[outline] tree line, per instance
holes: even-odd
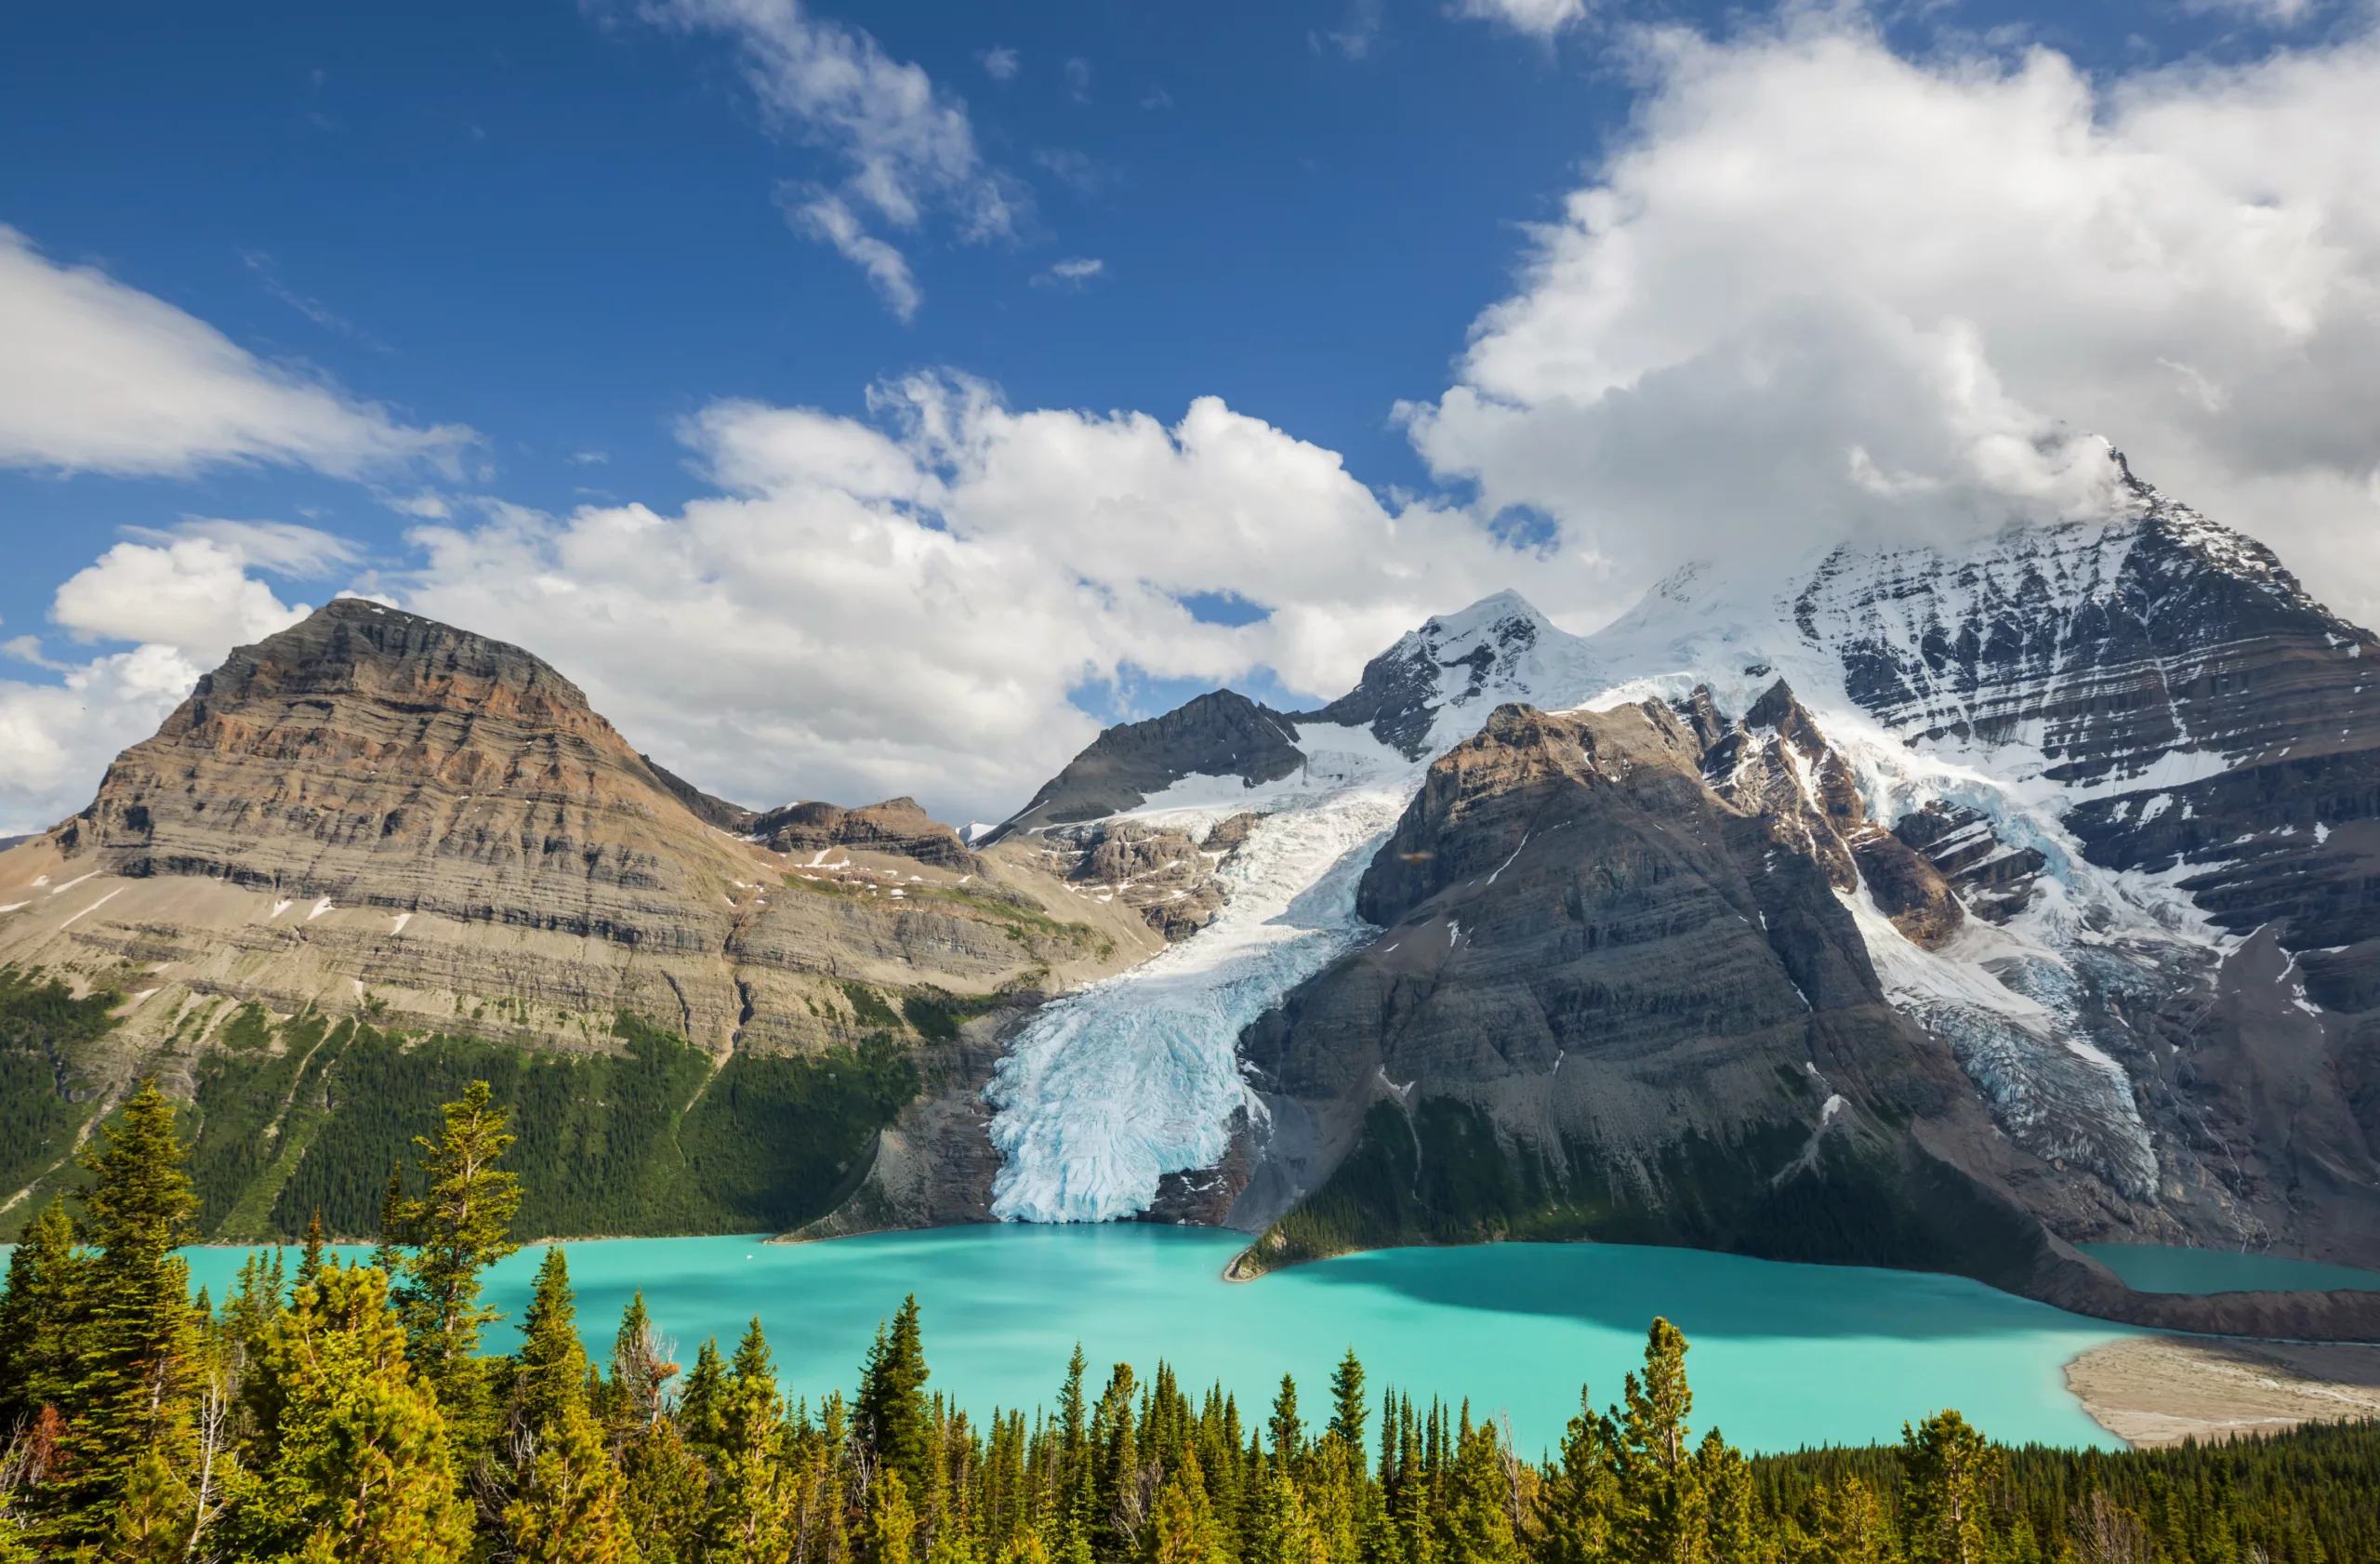
[[[1525,1460],[1499,1420],[1390,1390],[1374,1398],[1351,1348],[1310,1416],[1286,1374],[1269,1408],[1246,1413],[1219,1385],[1195,1396],[1162,1362],[1148,1378],[1119,1363],[1097,1385],[1078,1346],[1050,1407],[972,1414],[932,1391],[914,1297],[879,1327],[852,1395],[787,1398],[757,1319],[729,1352],[707,1341],[684,1367],[637,1295],[600,1366],[583,1348],[562,1248],[547,1250],[515,1353],[484,1352],[483,1273],[508,1253],[520,1188],[501,1164],[513,1136],[485,1081],[473,1083],[383,1197],[378,1247],[365,1264],[342,1265],[313,1229],[298,1255],[251,1255],[221,1306],[191,1294],[183,1245],[196,1206],[168,1100],[145,1083],[86,1155],[78,1211],[48,1205],[12,1256],[0,1313],[0,1564],[36,1559],[597,1564],[1755,1564],[1833,1561],[2298,1564],[2379,1557],[2380,1426],[2337,1427],[2208,1450],[2118,1454],[2000,1448],[1950,1410],[1906,1427],[1898,1446],[1747,1459],[1713,1428],[1693,1438],[1685,1337],[1658,1319],[1617,1403],[1598,1413],[1584,1395],[1556,1450]]]

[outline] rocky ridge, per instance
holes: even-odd
[[[608,1049],[612,1016],[625,1009],[712,1051],[813,1052],[868,1031],[853,987],[889,997],[926,991],[1026,1006],[1044,988],[1121,968],[1162,944],[1137,921],[1080,901],[1024,856],[972,854],[906,799],[852,811],[811,803],[761,814],[707,797],[640,756],[562,675],[522,649],[362,600],[339,599],[282,634],[232,653],[152,737],[118,757],[86,811],[0,858],[0,964],[43,968],[135,994],[118,1038],[126,1067],[217,999],[258,1000],[275,1014],[369,1013],[387,1025],[422,1031],[458,1026],[536,1048]]]

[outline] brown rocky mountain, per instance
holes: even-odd
[[[614,1020],[623,1011],[684,1038],[716,1064],[741,1053],[811,1055],[883,1029],[919,1037],[901,1018],[906,996],[993,1026],[1050,988],[1119,969],[1163,944],[1137,916],[1076,895],[1024,854],[974,855],[906,799],[851,812],[812,803],[762,815],[705,798],[641,758],[557,671],[522,649],[362,600],[346,599],[226,659],[151,738],[119,756],[85,812],[0,857],[0,964],[127,995],[120,1022],[99,1053],[52,1062],[59,1089],[86,1104],[108,1101],[140,1069],[160,1068],[192,1092],[225,1028],[248,1001],[271,1016],[361,1016],[404,1035],[454,1030],[535,1049],[617,1053]]]

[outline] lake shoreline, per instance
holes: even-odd
[[[2273,1433],[2314,1422],[2380,1417],[2380,1346],[2147,1333],[2089,1347],[2064,1365],[2065,1385],[2097,1425],[2135,1448],[2158,1448],[2194,1439],[2202,1444]]]

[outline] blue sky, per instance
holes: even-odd
[[[1867,528],[1933,536],[1952,513],[2053,503],[2058,473],[2006,474],[1989,452],[2067,428],[2105,431],[2210,510],[2323,564],[2346,607],[2368,605],[2371,370],[2360,368],[2374,251],[2361,166],[2273,183],[2238,154],[2243,134],[2279,164],[2359,131],[2316,106],[2369,99],[2370,12],[2302,1],[1748,10],[1527,1],[800,7],[792,1],[197,7],[100,3],[0,14],[0,217],[20,237],[0,310],[0,830],[44,825],[80,803],[112,749],[152,726],[188,673],[334,590],[367,590],[544,651],[664,760],[749,802],[914,790],[945,813],[999,813],[1096,727],[1226,680],[1284,703],[1333,693],[1401,627],[1504,585],[1587,629],[1686,552]],[[1926,221],[1991,263],[1878,266],[1924,247],[1895,221],[1944,186],[1974,198]],[[7,330],[40,333],[76,286],[97,324],[7,367]],[[1733,136],[1769,190],[1712,193]],[[200,426],[242,387],[271,403],[227,435]],[[2113,287],[2140,318],[2070,341]],[[1798,391],[1744,369],[1750,347],[1808,371]],[[1928,420],[1897,421],[1898,375],[1942,403]],[[1897,154],[1899,124],[1939,140],[1933,173]],[[650,544],[682,591],[640,578],[632,555]],[[1845,450],[1904,482],[1845,484]],[[2035,130],[2040,166],[1994,189]],[[2122,228],[2149,245],[2053,238]],[[1988,391],[1940,391],[1980,364]]]

